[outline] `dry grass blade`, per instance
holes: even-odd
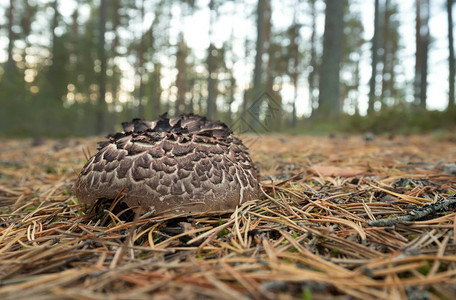
[[[394,196],[401,200],[402,201],[413,204],[421,205],[425,203],[430,203],[434,200],[417,197],[401,194],[382,188],[377,186],[371,185],[373,188],[377,189]]]

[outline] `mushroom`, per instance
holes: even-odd
[[[200,115],[186,114],[169,119],[165,113],[157,120],[152,122],[139,119],[135,119],[131,122],[122,123],[124,132],[108,135],[107,140],[98,144],[98,152],[88,160],[78,177],[75,187],[76,196],[81,202],[91,204],[100,199],[114,199],[122,190],[124,196],[121,201],[130,207],[139,207],[141,212],[150,214],[171,213],[192,215],[207,212],[221,212],[234,210],[237,205],[258,197],[259,187],[256,171],[250,158],[247,149],[225,124],[219,121],[210,121]]]

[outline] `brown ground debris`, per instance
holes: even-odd
[[[243,136],[259,171],[264,194],[261,199],[244,203],[233,214],[190,217],[157,216],[132,218],[132,213],[101,204],[91,209],[80,205],[71,190],[76,177],[86,159],[83,152],[94,151],[97,139],[31,140],[1,140],[0,156],[0,299],[233,299],[321,299],[331,297],[337,299],[407,299],[456,298],[456,211],[456,175],[448,173],[446,166],[456,162],[456,143],[428,136],[396,137],[392,139],[378,137],[368,142],[359,136],[342,137],[278,136]]]

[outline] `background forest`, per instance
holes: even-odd
[[[121,122],[136,117],[151,119],[166,111],[171,115],[193,112],[224,121],[240,131],[256,130],[306,132],[311,125],[331,124],[339,129],[373,131],[423,130],[455,127],[455,75],[453,25],[453,0],[291,0],[287,1],[269,0],[246,1],[196,0],[169,1],[161,0],[98,0],[2,0],[0,7],[0,135],[52,136],[101,134],[112,131]]]

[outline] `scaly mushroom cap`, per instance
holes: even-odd
[[[258,197],[259,187],[256,172],[246,148],[224,123],[217,121],[210,121],[203,117],[191,114],[168,119],[164,113],[159,120],[150,122],[138,119],[123,124],[124,132],[107,136],[108,140],[98,144],[98,153],[91,157],[84,167],[77,180],[75,187],[76,196],[84,203],[92,203],[99,199],[113,199],[125,188],[123,202],[130,207],[140,207],[143,213],[148,212],[155,214],[166,212],[182,214],[197,214],[208,211],[219,212],[232,210],[241,203]]]

